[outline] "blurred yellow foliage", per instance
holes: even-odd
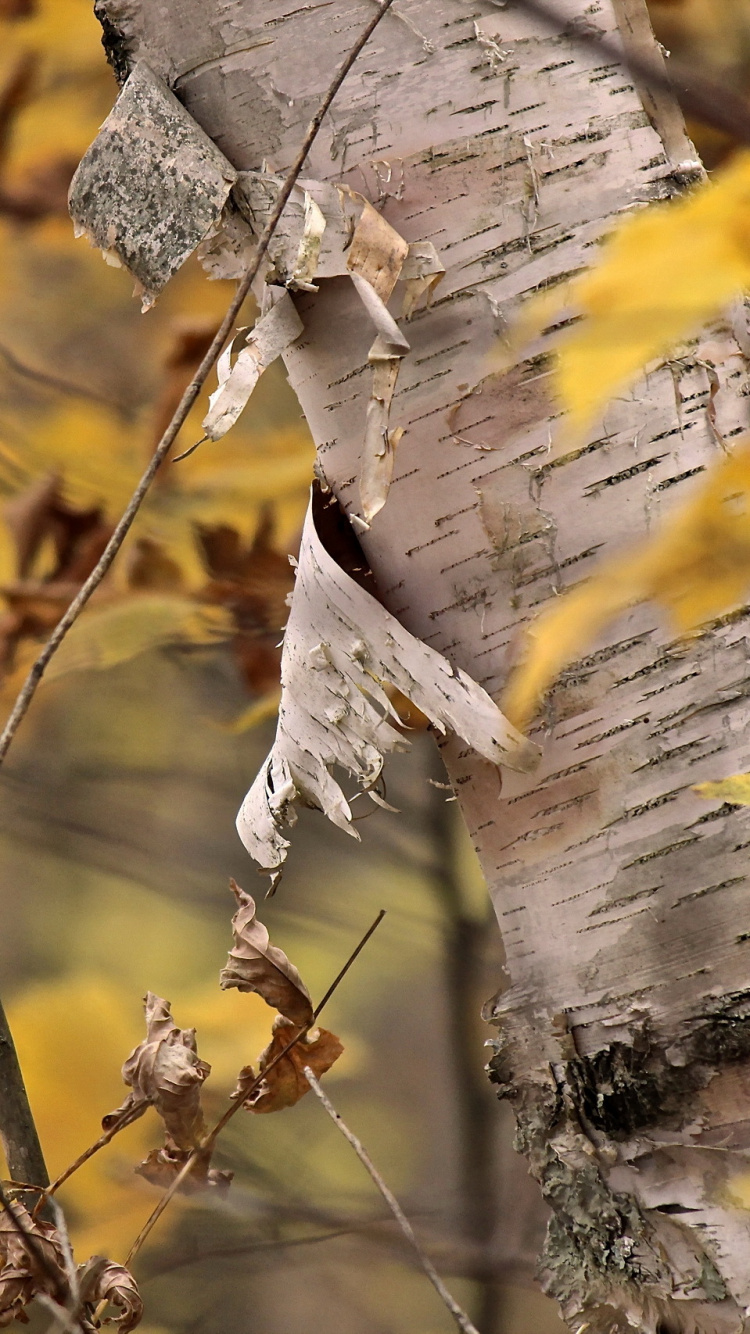
[[[750,805],[750,773],[735,774],[723,780],[705,782],[694,785],[692,789],[697,795],[709,800],[718,800],[738,805]]]
[[[554,385],[568,417],[564,430],[575,435],[589,427],[615,393],[625,388],[652,359],[666,356],[675,345],[692,334],[750,284],[750,152],[743,152],[707,184],[701,185],[677,202],[654,206],[625,221],[604,244],[599,262],[590,270],[530,301],[522,313],[517,330],[517,343],[525,342],[564,314],[581,316],[573,327],[559,337]]]
[[[691,499],[666,518],[655,535],[630,551],[621,552],[605,561],[591,578],[556,599],[552,606],[537,617],[528,632],[523,660],[511,675],[501,706],[516,727],[526,727],[546,691],[561,671],[575,659],[605,625],[621,611],[650,598],[666,608],[678,633],[693,632],[708,620],[742,603],[750,588],[750,442],[745,442],[730,456],[718,463],[698,486]]]

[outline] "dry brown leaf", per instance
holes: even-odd
[[[143,1315],[143,1304],[135,1279],[126,1267],[100,1256],[92,1256],[85,1265],[79,1266],[78,1274],[81,1300],[84,1304],[92,1306],[104,1301],[118,1308],[121,1314],[111,1320],[118,1328],[120,1334],[127,1334],[139,1324]]]
[[[147,1038],[133,1050],[123,1066],[122,1077],[132,1090],[121,1107],[103,1118],[102,1125],[106,1131],[138,1102],[150,1103],[162,1118],[165,1128],[165,1145],[152,1151],[134,1170],[154,1185],[170,1185],[193,1149],[199,1148],[207,1129],[201,1105],[201,1086],[212,1068],[197,1057],[195,1030],[182,1030],[173,1022],[169,1002],[149,992],[145,999]],[[199,1154],[180,1189],[184,1194],[207,1187],[227,1188],[233,1174],[209,1169],[210,1149]]]
[[[225,525],[198,528],[197,535],[203,558],[210,580],[199,595],[201,601],[218,604],[231,613],[236,631],[232,644],[233,653],[244,681],[251,693],[263,695],[278,686],[281,654],[279,642],[288,614],[287,598],[293,587],[293,572],[287,557],[273,548],[273,516],[270,509],[264,509],[251,544],[246,547],[235,529]]]
[[[317,1078],[328,1071],[343,1051],[343,1045],[335,1034],[323,1028],[316,1028],[301,1038],[296,1044],[268,1073],[259,1089],[248,1096],[244,1103],[245,1109],[257,1114],[275,1112],[294,1105],[311,1089],[303,1070],[308,1065]],[[263,1075],[271,1063],[300,1032],[300,1028],[280,1014],[273,1023],[271,1042],[259,1058],[258,1074]],[[243,1092],[256,1077],[251,1067],[245,1067],[240,1073],[234,1097],[245,1097]]]
[[[184,1166],[190,1155],[190,1151],[178,1148],[168,1135],[164,1146],[151,1150],[147,1156],[135,1169],[136,1173],[153,1185],[161,1189],[167,1189]],[[179,1187],[179,1194],[192,1194],[207,1188],[221,1192],[227,1191],[233,1178],[233,1172],[210,1168],[211,1149],[199,1154],[195,1159],[188,1174]]]
[[[220,978],[221,989],[236,987],[241,991],[255,991],[271,1006],[277,1009],[288,1021],[301,1027],[312,1021],[313,1011],[309,993],[298,972],[281,949],[270,944],[268,931],[256,917],[255,901],[231,879],[230,884],[239,906],[232,920],[235,943]]]
[[[24,1309],[37,1292],[53,1293],[54,1281],[49,1273],[27,1249],[17,1227],[7,1211],[0,1209],[0,1327],[10,1324],[15,1319],[24,1320]],[[34,1237],[38,1247],[53,1272],[58,1274],[61,1283],[67,1284],[63,1250],[57,1229],[49,1223],[33,1219],[22,1203],[17,1200],[13,1202],[13,1211],[26,1231]]]
[[[200,1101],[200,1089],[211,1068],[197,1057],[195,1030],[182,1030],[175,1024],[170,1012],[170,1003],[150,992],[144,1001],[147,1027],[147,1038],[133,1050],[123,1066],[122,1076],[131,1093],[121,1107],[104,1118],[102,1124],[105,1130],[136,1102],[145,1101],[154,1106],[164,1122],[167,1133],[177,1147],[189,1150],[197,1146],[205,1133],[206,1128]]]

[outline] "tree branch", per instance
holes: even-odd
[[[4,760],[20,724],[27,711],[46,668],[65,637],[109,570],[127,535],[160,466],[167,456],[198,395],[234,326],[238,314],[256,278],[270,242],[324,118],[349,71],[384,15],[391,7],[393,0],[383,0],[378,11],[364,28],[339,68],[309,125],[301,146],[281,189],[274,208],[258,241],[253,259],[233,298],[218,330],[180,402],[108,543],[98,563],[61,619],[33,665],[17,697],[0,739],[0,764]]]
[[[12,1034],[1,1001],[0,1004],[0,1131],[10,1176],[14,1180],[44,1189],[49,1185],[49,1178],[35,1123],[31,1110]]]
[[[464,1334],[478,1334],[476,1328],[448,1290],[429,1259],[421,1249],[411,1226],[399,1204],[373,1163],[357,1136],[350,1130],[326,1095],[310,1067],[304,1067],[304,1073],[310,1086],[335,1124],[350,1144],[385,1200],[400,1228],[414,1250],[425,1273]]]

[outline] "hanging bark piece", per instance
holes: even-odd
[[[273,303],[245,338],[244,329],[223,352],[217,364],[218,388],[210,395],[208,412],[203,421],[203,428],[209,438],[219,440],[238,419],[264,370],[303,332],[303,326],[289,293],[284,289],[268,288]],[[232,356],[239,344],[241,350],[232,366]]]
[[[381,772],[385,752],[408,748],[408,743],[390,722],[397,719],[384,688],[386,680],[403,692],[442,731],[455,731],[487,760],[526,772],[534,767],[540,751],[511,726],[487,694],[463,672],[452,667],[445,658],[414,637],[336,564],[320,541],[311,506],[305,522],[299,564],[282,659],[282,696],[275,744],[241,807],[237,821],[239,836],[254,859],[265,869],[275,869],[284,861],[289,844],[280,831],[295,820],[293,805],[297,800],[322,811],[337,826],[356,838],[349,804],[330,771],[335,764],[357,778],[363,787],[370,788]]]
[[[313,280],[349,274],[377,334],[369,355],[374,377],[367,412],[360,473],[360,496],[363,520],[368,525],[386,502],[393,470],[393,450],[403,432],[389,431],[390,410],[402,359],[411,347],[386,306],[401,278],[405,283],[402,316],[409,319],[420,301],[429,298],[446,271],[431,241],[408,244],[363,195],[346,186],[333,187],[319,182],[305,181],[296,188],[268,250],[273,264],[272,279],[294,289],[317,290]],[[233,193],[239,209],[257,236],[269,216],[282,183],[280,178],[261,172],[241,172]],[[205,419],[204,428],[212,438],[217,438]]]
[[[77,235],[87,234],[92,243],[135,276],[145,309],[149,308],[162,288],[217,223],[237,172],[160,78],[143,62],[139,62],[129,77],[113,109],[79,165],[70,187],[69,204]]]

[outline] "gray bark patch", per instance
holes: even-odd
[[[69,197],[70,213],[78,230],[135,276],[146,309],[219,219],[237,173],[160,78],[144,63],[140,61],[128,78],[114,108],[74,174]]]

